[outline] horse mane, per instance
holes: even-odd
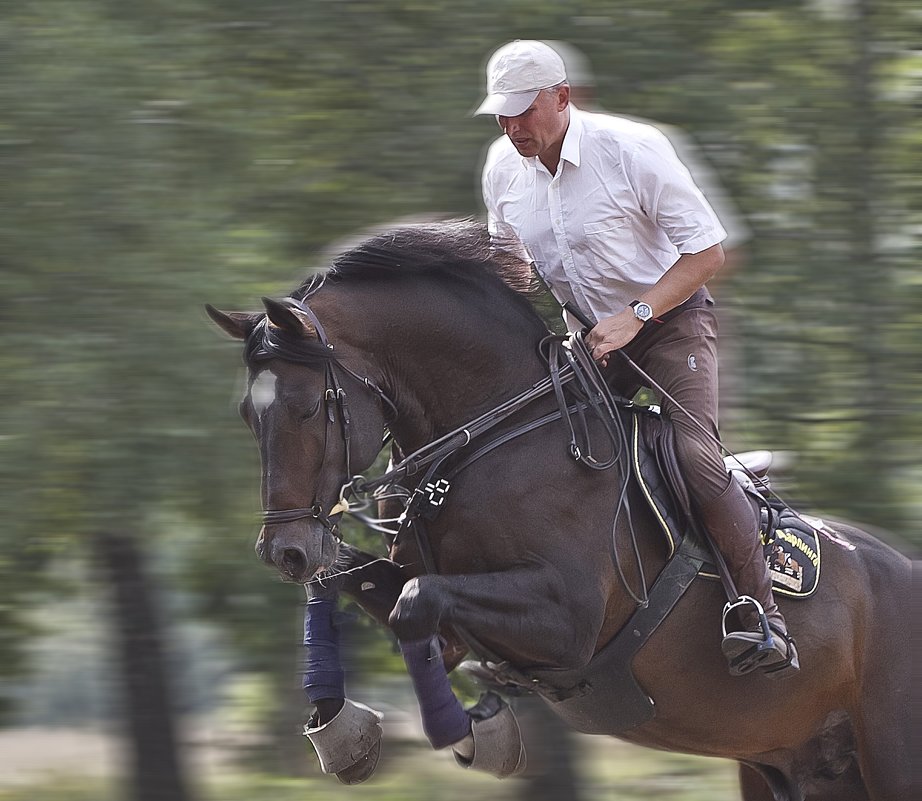
[[[526,299],[536,294],[538,290],[529,262],[515,253],[517,243],[492,241],[486,225],[469,218],[429,222],[404,224],[378,231],[332,258],[331,264],[324,274],[325,281],[333,283],[367,280],[393,280],[425,275],[466,282],[496,279],[513,292]],[[295,296],[301,299],[316,285],[317,275],[301,285]]]
[[[326,284],[345,284],[354,282],[416,280],[422,277],[433,277],[468,289],[472,305],[505,302],[513,313],[532,327],[538,339],[546,333],[547,327],[529,300],[541,293],[528,261],[514,252],[522,248],[517,242],[492,240],[486,225],[469,219],[404,224],[381,230],[342,250],[329,259],[330,266],[309,276],[290,296],[309,304],[311,294]],[[245,361],[253,367],[270,358],[313,363],[328,361],[333,353],[318,341],[302,339],[271,326],[264,318],[251,333],[245,345]]]

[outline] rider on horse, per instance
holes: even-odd
[[[526,246],[538,272],[561,304],[571,304],[596,323],[586,338],[595,359],[607,368],[611,353],[620,350],[644,371],[654,376],[664,394],[662,405],[675,427],[678,458],[702,524],[726,566],[740,603],[735,606],[744,629],[727,633],[722,646],[734,675],[758,668],[775,678],[799,670],[798,655],[775,600],[758,533],[758,514],[738,483],[730,478],[722,458],[717,426],[717,328],[711,295],[704,286],[722,267],[725,231],[665,137],[652,126],[609,115],[584,112],[571,105],[564,62],[554,50],[542,42],[517,40],[496,50],[487,66],[488,95],[476,113],[495,115],[504,135],[491,145],[483,171],[482,188],[492,234],[500,247],[515,238]],[[641,385],[638,376],[612,371],[606,377],[621,394],[631,397]]]

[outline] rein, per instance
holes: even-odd
[[[576,335],[566,337],[548,336],[538,345],[549,367],[549,374],[528,389],[417,450],[378,478],[367,480],[357,477],[349,484],[354,492],[363,494],[412,476],[433,463],[440,463],[488,431],[537,400],[553,392],[558,401],[558,410],[516,428],[484,446],[462,464],[466,467],[491,450],[519,436],[561,418],[566,419],[570,432],[570,455],[592,469],[605,470],[621,458],[621,443],[627,440],[615,410],[616,405],[630,405],[629,400],[613,398],[597,370],[581,338]],[[592,455],[585,412],[592,408],[603,422],[613,446],[613,456],[605,462],[598,462]],[[564,387],[575,381],[582,400],[570,405],[564,397]],[[574,424],[574,414],[580,425]],[[460,465],[452,473],[460,472]]]

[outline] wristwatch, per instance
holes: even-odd
[[[647,323],[653,319],[653,309],[648,303],[636,300],[629,304],[636,318],[642,322]]]

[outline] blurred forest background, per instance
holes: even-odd
[[[306,797],[457,798],[467,789],[488,797],[515,798],[515,787],[475,778],[428,756],[364,787],[338,790],[296,735],[303,705],[296,692],[301,592],[278,583],[253,555],[259,505],[257,452],[234,410],[241,381],[240,352],[205,321],[203,303],[245,310],[296,285],[328,243],[376,223],[425,212],[480,216],[478,174],[485,145],[498,133],[492,119],[469,117],[482,95],[484,62],[493,48],[512,38],[554,39],[577,45],[593,65],[599,102],[607,110],[674,124],[695,140],[750,230],[742,265],[715,290],[732,319],[734,393],[725,438],[732,449],[771,448],[797,454],[781,486],[807,512],[862,521],[908,553],[922,545],[922,12],[909,0],[505,0],[40,0],[0,0],[0,299],[2,429],[0,433],[0,653],[5,725],[28,754],[4,754],[0,799]],[[582,768],[582,792],[677,798],[734,798],[732,773],[687,761],[651,762],[643,787],[630,771],[650,757],[614,745]],[[91,738],[95,731],[124,736],[129,746],[111,775],[68,777],[63,744],[24,736],[65,727]],[[358,622],[352,628],[356,669],[379,690],[401,673],[387,638]],[[209,773],[189,756],[194,739],[234,745],[238,759]],[[18,775],[17,763],[44,752],[59,772]],[[606,773],[621,754],[630,775]]]

